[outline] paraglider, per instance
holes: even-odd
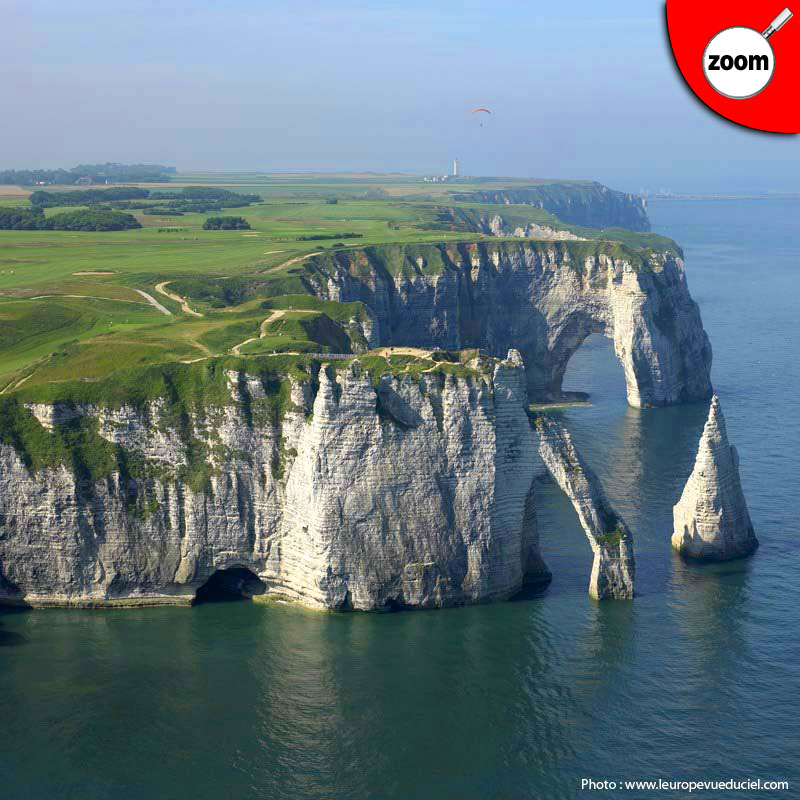
[[[487,114],[491,116],[491,111],[486,108],[480,107],[472,110],[472,114]],[[480,127],[483,127],[483,117],[481,117]]]

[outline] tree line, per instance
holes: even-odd
[[[229,216],[221,216],[219,217],[209,217],[203,225],[203,230],[249,230],[251,227],[248,221],[243,217]]]
[[[119,200],[127,200],[144,199],[150,196],[149,190],[132,187],[114,187],[116,188],[102,189],[76,190],[61,192],[49,192],[42,190],[35,191],[30,195],[29,200],[32,206],[42,208],[61,206],[83,206]]]
[[[130,214],[104,209],[82,209],[65,212],[46,217],[42,208],[0,208],[0,230],[53,230],[76,231],[113,231],[142,228],[141,224]]]
[[[314,241],[340,239],[345,238],[349,239],[356,238],[363,238],[363,234],[352,232],[337,232],[339,233],[299,236],[295,237],[295,241]]]
[[[110,162],[103,164],[83,164],[70,169],[46,169],[0,170],[0,184],[11,185],[35,185],[40,183],[55,184],[74,184],[81,179],[88,179],[99,182],[168,182],[177,171],[175,167],[150,164],[139,164],[129,165]]]
[[[211,187],[187,187],[179,191],[154,191],[133,187],[114,187],[103,189],[74,190],[62,192],[51,192],[40,190],[33,192],[29,199],[33,206],[43,208],[63,206],[81,206],[103,204],[118,210],[136,209],[145,210],[149,213],[206,213],[210,211],[221,211],[227,208],[236,208],[245,207],[262,200],[258,194],[242,194]]]

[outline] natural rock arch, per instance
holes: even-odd
[[[528,378],[529,393],[533,401],[553,401],[567,398],[562,388],[564,379],[573,356],[578,352],[588,338],[593,335],[601,335],[613,342],[613,336],[609,335],[606,326],[600,321],[582,313],[575,313],[556,331],[554,340],[549,341],[546,335],[540,339],[541,345],[534,344],[527,354],[530,366],[526,365],[526,374]]]
[[[611,339],[625,375],[628,402],[635,407],[668,405],[701,400],[710,396],[711,348],[696,305],[689,293],[681,259],[669,251],[645,256],[609,255],[600,245],[564,242],[481,243],[416,246],[413,252],[369,249],[331,254],[308,261],[308,284],[318,296],[335,300],[364,302],[374,315],[373,344],[460,349],[478,347],[500,357],[511,348],[519,349],[525,363],[529,398],[533,401],[558,399],[568,360],[590,333],[601,333]]]
[[[539,441],[539,453],[550,474],[573,505],[593,552],[593,565],[589,583],[589,595],[596,599],[631,599],[634,594],[635,567],[632,535],[627,525],[611,505],[598,478],[585,463],[576,448],[568,431],[556,421],[545,416],[540,416],[535,420]]]
[[[567,403],[585,401],[596,395],[610,395],[615,400],[626,395],[626,380],[622,364],[614,352],[613,339],[601,332],[592,330],[588,336],[582,337],[579,345],[575,348],[570,348],[566,364],[559,364],[556,374],[557,389],[551,396]]]

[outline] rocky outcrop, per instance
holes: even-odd
[[[239,372],[217,373],[228,402],[177,412],[171,397],[123,406],[30,404],[18,407],[20,435],[8,435],[4,426],[0,447],[0,599],[33,605],[186,604],[218,570],[231,570],[232,582],[329,610],[444,606],[508,598],[527,582],[549,577],[539,553],[534,496],[535,448],[528,414],[524,368],[518,352],[501,361],[488,361],[482,370],[439,368],[416,375],[367,372],[361,361],[329,363],[307,380],[294,372],[279,380]],[[211,375],[214,363],[171,366],[169,387],[186,386],[185,371]],[[84,449],[80,437],[94,437]]]
[[[702,400],[710,396],[711,349],[697,306],[689,294],[682,260],[675,252],[639,253],[614,244],[599,242],[512,242],[499,241],[462,244],[380,246],[322,254],[304,262],[304,283],[320,298],[342,301],[361,301],[371,309],[376,320],[376,337],[381,344],[454,349],[482,348],[499,357],[512,347],[521,351],[525,364],[531,401],[558,400],[568,361],[589,334],[601,333],[612,339],[626,378],[628,402],[635,407],[660,406]]]
[[[627,599],[633,597],[635,568],[632,536],[626,524],[611,506],[597,477],[583,461],[575,447],[570,434],[564,427],[548,417],[539,416],[536,421],[536,428],[539,434],[539,453],[551,475],[573,504],[594,554],[593,566],[589,586],[589,595],[597,599]]]
[[[530,223],[524,226],[510,227],[500,215],[496,215],[487,221],[482,221],[486,232],[495,236],[504,237],[530,238],[546,240],[569,241],[587,241],[586,237],[581,237],[567,230],[558,230],[552,227],[535,223]]]
[[[621,227],[636,231],[650,231],[650,226],[645,199],[640,196],[613,190],[596,182],[574,182],[525,186],[515,189],[510,188],[473,192],[453,195],[453,199],[458,202],[512,205],[532,205],[551,212],[564,222],[598,228]]]
[[[712,561],[724,561],[749,555],[758,546],[741,485],[737,450],[728,441],[726,427],[719,400],[716,394],[712,400],[709,413],[699,445],[695,466],[673,511],[674,529],[672,540],[673,547],[686,557]]]

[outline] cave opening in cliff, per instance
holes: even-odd
[[[204,585],[198,588],[195,597],[194,604],[248,600],[255,595],[264,594],[266,586],[251,570],[241,567],[216,570]]]

